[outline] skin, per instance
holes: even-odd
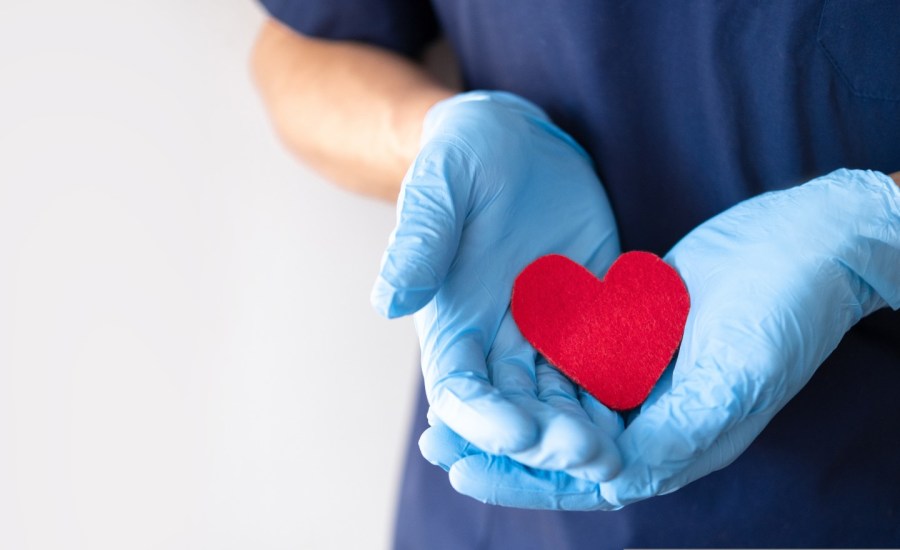
[[[396,201],[402,179],[418,150],[424,115],[433,104],[459,92],[442,84],[421,66],[401,56],[376,47],[348,42],[338,42],[304,37],[270,18],[261,28],[251,56],[251,71],[275,130],[290,151],[329,180],[351,191],[392,202]],[[900,171],[890,175],[900,186]]]
[[[260,31],[251,56],[252,74],[277,133],[291,152],[331,181],[351,191],[395,202],[403,176],[417,154],[424,116],[433,104],[458,92],[441,84],[420,65],[382,49],[362,44],[306,38],[270,18]]]

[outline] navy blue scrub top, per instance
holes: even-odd
[[[263,0],[271,14],[303,34],[375,44],[414,58],[440,32],[447,37],[459,58],[467,88],[509,90],[538,103],[591,153],[614,208],[624,249],[650,250],[662,255],[695,226],[740,201],[763,192],[791,187],[840,167],[900,171],[900,0],[631,0],[433,0]],[[414,441],[424,428],[425,403],[421,395],[397,518],[396,547],[420,549],[503,548],[611,548],[663,546],[900,547],[900,314],[881,310],[856,326],[808,384],[735,463],[678,491],[612,512],[543,512],[488,506],[454,493],[444,472],[421,459]]]

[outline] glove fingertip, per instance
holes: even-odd
[[[383,276],[379,275],[370,294],[370,302],[378,314],[388,319],[392,319],[413,314],[426,305],[432,298],[436,292],[433,288],[417,289],[399,289],[387,281]]]
[[[500,504],[495,489],[495,484],[490,482],[484,483],[485,474],[491,480],[490,465],[491,457],[484,455],[464,458],[454,463],[448,471],[450,484],[457,492],[487,504]]]
[[[419,438],[418,445],[423,457],[432,464],[440,467],[446,471],[457,461],[477,451],[461,438],[444,426],[428,428]]]
[[[459,429],[458,434],[487,452],[498,455],[503,455],[524,451],[533,447],[539,442],[540,432],[537,422],[512,406],[507,408],[501,405],[471,414],[463,413],[454,418]]]
[[[617,453],[603,453],[592,461],[568,472],[574,477],[595,483],[600,483],[608,481],[614,478],[618,475],[622,468],[621,456]]]
[[[646,489],[642,490],[636,487],[634,483],[630,482],[630,477],[627,481],[618,478],[600,485],[600,492],[602,499],[614,508],[618,509],[638,501],[648,498],[654,494],[650,491]]]
[[[454,463],[449,472],[450,485],[457,491],[485,503],[529,509],[568,510],[608,510],[615,508],[600,497],[599,488],[596,484],[575,478],[562,473],[529,469],[507,458],[479,454],[464,458]]]
[[[462,375],[448,376],[431,388],[431,409],[455,434],[486,452],[499,455],[523,451],[539,444],[540,430],[537,421],[530,413],[507,399],[482,378],[463,371]],[[479,359],[469,354],[444,359],[451,364],[466,364],[467,356],[472,366]],[[472,348],[473,353],[478,353],[478,348]]]

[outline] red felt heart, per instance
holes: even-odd
[[[522,334],[550,362],[608,407],[617,410],[633,409],[644,401],[670,361],[681,340],[690,305],[687,289],[676,271],[656,255],[646,252],[629,252],[620,256],[613,264],[602,281],[580,265],[563,256],[550,255],[539,258],[524,269],[514,283],[511,308],[513,316]]]

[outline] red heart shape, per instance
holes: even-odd
[[[613,263],[602,281],[580,265],[561,255],[548,255],[537,259],[521,272],[514,283],[511,308],[513,316],[522,334],[547,360],[611,409],[624,410],[634,408],[644,401],[672,358],[681,340],[690,305],[687,289],[677,272],[656,255],[646,252],[630,252],[622,255]]]

